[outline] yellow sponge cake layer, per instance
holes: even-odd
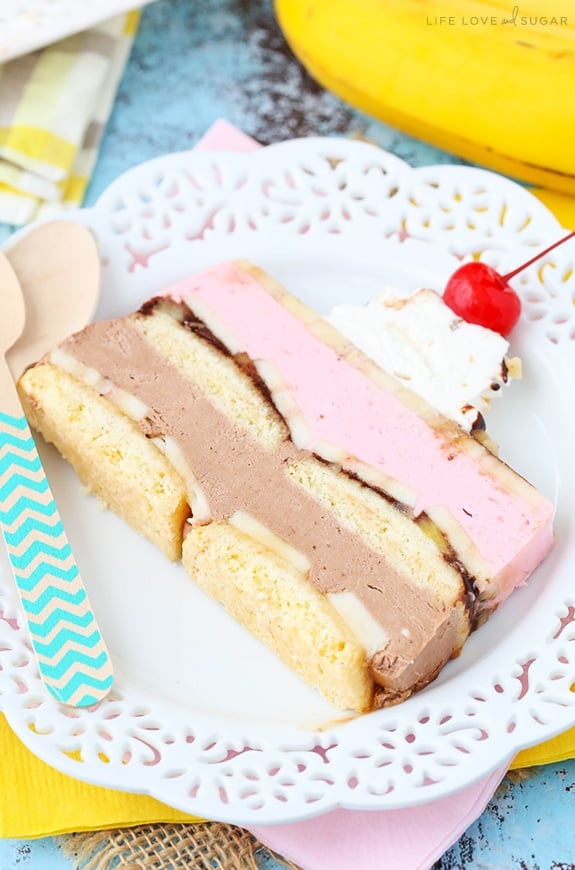
[[[151,442],[142,436],[136,424],[112,403],[66,372],[48,363],[29,369],[25,376],[25,387],[22,392],[27,416],[32,426],[43,434],[44,438],[55,445],[67,461],[71,463],[85,486],[134,528],[160,547],[170,560],[180,559],[183,528],[191,512],[182,480],[171,464]]]
[[[224,521],[190,529],[184,540],[183,562],[191,578],[206,592],[225,606],[226,610],[256,637],[267,645],[290,667],[310,685],[320,689],[331,702],[343,709],[369,710],[372,702],[373,684],[367,667],[364,649],[327,598],[314,588],[291,562],[253,537],[247,535],[232,524]]]

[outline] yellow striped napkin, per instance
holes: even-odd
[[[140,15],[137,10],[105,21],[87,30],[0,66],[0,222],[21,225],[40,217],[45,217],[81,203],[95,163],[101,139],[131,47]]]

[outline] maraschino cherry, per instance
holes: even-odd
[[[508,283],[510,279],[562,243],[575,236],[575,232],[571,232],[511,272],[501,276],[496,270],[484,263],[477,261],[466,263],[455,271],[447,283],[443,296],[445,302],[456,314],[468,322],[484,326],[505,336],[509,334],[518,321],[521,311],[521,303],[517,294]]]

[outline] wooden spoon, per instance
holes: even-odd
[[[97,305],[100,289],[100,266],[97,249],[91,233],[83,226],[70,221],[60,220],[41,225],[33,229],[7,249],[5,253],[20,282],[26,309],[26,323],[21,337],[9,351],[6,358],[16,380],[28,366],[71,334],[81,329],[91,320]]]
[[[0,307],[3,315],[0,321],[0,523],[42,681],[49,692],[60,702],[78,707],[91,705],[103,699],[110,690],[113,680],[112,665],[94,616],[18,396],[14,381],[6,361],[6,351],[24,331],[25,307],[22,293],[15,274],[5,256],[0,251]]]
[[[22,413],[21,407],[5,358],[6,351],[19,339],[23,332],[25,321],[25,304],[18,280],[10,264],[4,255],[0,251],[0,306],[2,313],[0,321],[0,413]]]

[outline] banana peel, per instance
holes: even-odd
[[[558,192],[541,188],[535,188],[530,191],[550,210],[566,229],[575,230],[575,198]]]
[[[458,156],[533,185],[575,195],[575,5],[572,0],[554,0],[552,5],[531,1],[515,7],[503,0],[292,0],[275,0],[276,18],[292,51],[320,84],[356,108],[407,133]]]

